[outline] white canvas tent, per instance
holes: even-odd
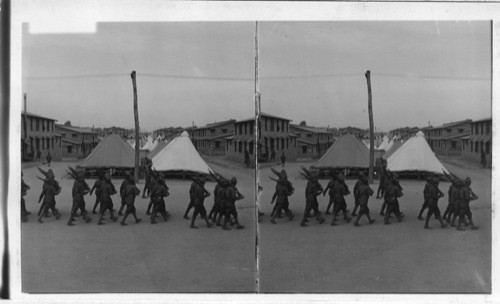
[[[412,171],[438,173],[439,174],[443,174],[443,170],[448,173],[448,171],[436,157],[434,153],[430,148],[423,134],[420,130],[416,135],[408,140],[396,151],[388,158],[387,165],[390,170],[394,172]]]
[[[388,151],[392,145],[393,142],[389,140],[390,139],[386,136],[384,136],[383,139],[382,143],[376,148],[379,150],[381,150]]]
[[[133,168],[135,164],[135,156],[134,151],[118,134],[110,134],[100,142],[83,162],[78,165],[78,167],[89,168]]]
[[[185,130],[181,135],[175,138],[152,158],[153,168],[159,171],[186,171],[203,173],[208,174],[210,169],[208,166],[198,153],[192,143],[187,132]]]

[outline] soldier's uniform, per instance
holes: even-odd
[[[196,217],[200,214],[200,216],[206,221],[207,227],[211,227],[213,225],[208,220],[206,210],[204,206],[204,202],[205,198],[211,194],[204,188],[205,180],[202,178],[199,182],[195,184],[194,193],[193,192],[194,209],[193,216],[191,222],[190,228],[199,228],[195,224]]]
[[[425,209],[427,209],[429,205],[429,197],[432,186],[429,181],[425,184],[423,193],[424,195],[424,202],[420,210],[419,214],[417,218],[420,220],[424,220],[424,218],[422,218],[422,215]]]
[[[42,218],[46,213],[47,215],[49,208],[58,220],[61,215],[55,207],[56,204],[55,197],[61,190],[59,184],[55,181],[53,177],[47,177],[45,181],[44,180],[43,190],[39,198],[39,203],[43,198],[43,209],[38,218],[38,222],[43,223]]]
[[[151,173],[152,163],[148,158],[146,158],[145,177],[145,185],[143,191],[143,198],[146,198],[150,193],[150,183],[152,179]]]
[[[156,217],[159,212],[165,221],[167,221],[170,215],[166,210],[165,202],[164,198],[169,195],[169,188],[163,183],[159,182],[155,182],[154,186],[151,190],[150,195],[154,205],[153,207],[153,211],[151,215],[151,224],[156,224]]]
[[[135,206],[134,206],[136,195],[137,197],[140,193],[140,189],[136,187],[135,182],[135,181],[131,179],[126,187],[124,191],[123,198],[127,207],[126,208],[125,214],[121,222],[121,225],[125,226],[127,225],[125,221],[129,214],[132,214],[136,222],[136,223],[140,223],[141,219],[137,217],[136,210]]]
[[[130,176],[127,172],[125,176],[125,177],[121,184],[120,189],[121,205],[119,210],[118,215],[123,215],[122,212],[124,208],[126,205],[125,198],[124,200],[125,191],[127,187],[130,183]]]
[[[375,220],[371,219],[369,210],[368,205],[369,197],[373,195],[374,191],[369,187],[368,181],[364,175],[361,175],[356,187],[354,189],[354,195],[359,205],[359,212],[355,221],[354,226],[360,226],[359,221],[362,215],[366,215],[371,225]]]
[[[236,200],[240,200],[243,199],[243,196],[237,195],[235,187],[236,187],[237,181],[234,176],[231,180],[231,185],[228,186],[226,190],[225,201],[226,199],[226,212],[224,222],[222,229],[227,230],[231,230],[227,225],[230,221],[232,216],[233,217],[239,230],[245,227],[239,223],[238,216],[235,205]]]
[[[354,208],[351,214],[352,218],[356,216],[356,212],[359,206],[359,195],[356,194],[359,193],[359,187],[364,183],[363,179],[364,178],[360,176],[360,177],[356,183],[353,190],[354,200]]]
[[[96,210],[101,201],[101,191],[103,182],[103,178],[102,174],[99,174],[98,178],[95,182],[93,186],[90,191],[90,195],[92,195],[93,191],[95,190],[96,199],[92,211],[93,214],[97,214]]]
[[[323,196],[325,195],[328,190],[329,198],[329,200],[325,214],[328,215],[332,213],[330,213],[330,209],[334,204],[334,195],[333,188],[335,184],[336,176],[333,172],[332,174],[332,178],[327,185],[323,192]]]
[[[426,185],[426,189],[428,185],[429,186],[427,190],[427,196],[428,210],[425,222],[425,224],[424,228],[427,229],[432,229],[428,224],[431,217],[433,214],[438,219],[441,225],[441,228],[445,228],[447,226],[443,221],[440,215],[440,211],[438,207],[438,200],[444,195],[437,189],[439,181],[440,180],[436,179],[434,181],[435,187],[428,182]]]
[[[217,227],[218,226],[222,226],[222,225],[221,221],[223,217],[225,218],[227,207],[227,194],[226,196],[228,186],[230,185],[222,185],[217,189],[218,203],[218,209],[216,210],[216,214],[213,215],[213,219],[212,222],[216,222]]]
[[[387,204],[387,208],[384,219],[384,224],[390,224],[389,220],[390,214],[394,213],[398,220],[398,222],[401,222],[402,216],[399,209],[399,205],[398,198],[403,196],[402,189],[396,184],[392,181],[388,181],[388,185],[385,189],[384,198]]]
[[[190,187],[189,193],[190,197],[190,201],[183,217],[185,219],[190,219],[188,215],[190,211],[194,206],[194,194],[196,190],[196,183],[197,182],[193,181]]]
[[[294,216],[288,208],[287,204],[288,200],[287,201],[288,196],[292,193],[283,180],[283,183],[278,182],[276,186],[276,210],[271,220],[272,224],[276,224],[275,218],[281,213],[281,210],[284,210],[286,214],[289,218],[289,220],[292,220]]]
[[[386,173],[386,164],[384,160],[383,159],[379,159],[378,173],[379,175],[379,186],[377,192],[377,198],[385,197],[384,196],[384,190],[386,186],[386,182],[387,178]]]
[[[344,177],[340,175],[334,184],[333,188],[334,206],[332,214],[332,220],[331,225],[333,226],[338,225],[334,222],[336,222],[336,218],[339,211],[343,211],[344,219],[348,224],[351,219],[347,214],[347,205],[344,196],[350,194],[348,187],[345,183],[343,178]]]
[[[452,196],[453,191],[455,188],[454,184],[452,182],[448,190],[448,203],[447,208],[446,208],[444,213],[443,214],[443,220],[444,218],[449,225],[452,214],[454,213],[454,203],[455,199]]]
[[[70,217],[67,224],[69,227],[74,225],[73,221],[79,208],[82,210],[82,216],[85,222],[88,223],[92,220],[87,214],[85,210],[85,204],[84,197],[89,191],[88,186],[83,180],[83,176],[78,176],[78,178],[74,180],[74,184],[72,190],[72,194],[73,202],[71,210]]]
[[[317,179],[316,177],[313,177],[313,180],[308,180],[305,191],[306,200],[306,204],[304,213],[303,218],[300,224],[301,227],[307,227],[307,217],[312,209],[314,212],[314,214],[321,225],[325,220],[321,215],[317,207],[318,206],[317,201],[317,196],[323,192],[318,186]]]
[[[103,218],[104,220],[104,214],[107,209],[110,213],[110,219],[115,222],[119,218],[114,216],[113,211],[113,204],[111,196],[117,193],[115,189],[113,184],[112,184],[110,176],[106,174],[105,178],[101,184],[100,207],[99,218],[98,225],[104,225]]]
[[[471,181],[469,177],[467,177],[465,183],[459,190],[459,195],[458,199],[459,205],[459,220],[457,230],[464,230],[462,227],[462,223],[465,223],[465,217],[467,217],[471,226],[470,228],[474,230],[480,228],[477,226],[475,226],[472,220],[472,215],[469,204],[471,200],[477,199],[477,197],[473,197],[470,192],[468,188],[470,185]]]

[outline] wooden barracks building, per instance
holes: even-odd
[[[62,137],[62,158],[83,158],[87,157],[98,143],[98,133],[91,128],[83,128],[74,126],[70,126],[55,124],[56,130]]]
[[[297,158],[304,158],[315,159],[320,158],[335,141],[336,139],[333,132],[327,128],[323,128],[299,125],[294,124],[290,124],[290,129],[292,133],[296,135],[297,147]]]
[[[227,138],[233,136],[236,120],[232,119],[224,121],[208,124],[206,126],[194,128],[187,130],[193,144],[199,153],[206,156],[217,157],[226,156],[227,146],[228,141]]]
[[[61,135],[58,134],[55,129],[55,122],[58,120],[27,112],[23,112],[21,115],[21,150],[22,160],[25,161],[37,160],[37,152],[40,151],[40,159],[38,160],[44,162],[48,152],[50,152],[53,161],[57,161],[61,160],[62,154],[62,144]]]

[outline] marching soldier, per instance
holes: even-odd
[[[387,204],[387,208],[384,219],[384,224],[390,224],[389,219],[391,214],[394,213],[400,223],[402,219],[402,214],[400,213],[399,206],[398,198],[403,196],[402,189],[400,185],[398,180],[394,177],[393,179],[387,179],[387,186],[384,190],[384,199]]]
[[[238,229],[242,229],[245,227],[239,223],[238,216],[235,205],[235,202],[244,198],[244,196],[239,193],[236,188],[237,181],[236,177],[232,177],[229,185],[226,191],[226,212],[224,222],[222,229],[227,230],[231,229],[227,225],[230,221],[232,216],[237,226],[235,227]]]
[[[223,217],[225,218],[228,203],[227,202],[227,190],[229,186],[228,184],[224,183],[223,185],[222,183],[218,189],[217,194],[219,202],[218,209],[218,216],[217,214],[217,210],[216,212],[213,216],[212,222],[216,222],[216,226],[222,226],[222,225],[221,221]]]
[[[314,172],[312,178],[308,180],[305,191],[306,199],[306,205],[304,213],[303,218],[300,224],[301,227],[307,227],[307,217],[311,210],[313,210],[317,220],[321,225],[325,220],[321,215],[317,207],[318,206],[317,201],[317,196],[321,194],[324,191],[320,187],[317,177],[316,171]]]
[[[90,195],[92,195],[93,191],[95,190],[96,199],[92,210],[92,214],[97,214],[96,210],[101,201],[101,190],[103,182],[103,174],[100,170],[97,174],[98,174],[98,178],[95,182],[93,186],[90,191]]]
[[[359,194],[358,196],[359,191],[358,191],[360,186],[363,184],[364,184],[364,179],[366,179],[365,175],[361,172],[359,172],[358,179],[358,180],[355,185],[353,190],[354,198],[354,203],[355,205],[353,210],[350,216],[354,218],[356,216],[356,212],[359,206]]]
[[[368,219],[370,224],[374,223],[376,221],[373,219],[371,219],[368,206],[369,197],[375,193],[369,186],[367,177],[361,172],[359,178],[360,183],[354,188],[354,196],[358,203],[359,207],[359,212],[355,221],[354,225],[359,227],[359,221],[362,215],[366,215]]]
[[[27,195],[27,190],[31,189],[30,188],[24,181],[23,176],[23,172],[21,172],[22,179],[21,180],[21,219],[23,222],[27,222],[28,220],[28,215],[31,213],[27,211],[25,202],[24,197],[25,196]]]
[[[350,194],[349,188],[345,183],[344,176],[340,173],[339,173],[335,182],[333,188],[334,205],[332,213],[332,219],[331,226],[336,226],[336,218],[340,210],[343,212],[345,222],[349,223],[351,220],[347,213],[347,205],[344,196]]]
[[[137,224],[138,223],[142,220],[141,219],[137,217],[136,210],[135,206],[134,205],[136,197],[140,194],[140,189],[136,187],[135,182],[135,180],[129,175],[128,177],[129,181],[124,191],[123,196],[123,200],[124,200],[127,207],[126,208],[125,214],[120,224],[123,226],[127,225],[125,221],[128,216],[128,215],[132,214]],[[111,214],[112,216],[112,212],[111,210]]]
[[[379,177],[379,186],[377,192],[377,199],[382,198],[384,195],[384,190],[386,182],[387,176],[385,170],[386,172],[387,163],[385,159],[381,157],[378,160],[377,168]]]
[[[85,222],[88,223],[92,220],[87,214],[85,210],[85,205],[84,196],[89,193],[89,188],[87,184],[84,180],[84,175],[82,171],[78,171],[73,185],[72,192],[73,202],[70,217],[67,223],[68,226],[74,226],[74,219],[79,208],[82,210],[82,216]]]
[[[333,190],[337,176],[337,174],[336,173],[332,171],[331,173],[332,177],[327,186],[324,190],[323,193],[323,195],[324,197],[328,190],[329,196],[329,202],[325,213],[326,215],[330,215],[330,208],[333,206],[334,202],[334,194]]]
[[[479,198],[470,191],[471,180],[470,177],[467,177],[464,184],[462,184],[459,190],[459,215],[460,215],[458,224],[457,229],[461,231],[465,229],[462,227],[462,223],[465,223],[465,217],[467,217],[471,226],[471,229],[474,230],[478,229],[479,227],[474,225],[472,219],[472,215],[469,204],[471,200],[476,200]]]
[[[196,217],[200,214],[200,216],[204,219],[206,223],[208,228],[212,226],[213,224],[209,222],[204,204],[204,201],[206,197],[210,196],[210,193],[204,188],[205,182],[205,178],[201,177],[196,183],[195,186],[193,198],[194,204],[194,209],[193,216],[191,222],[190,228],[195,228],[193,229],[199,228],[195,224]]]
[[[432,179],[430,178],[427,183],[425,187],[427,188],[427,196],[428,210],[425,222],[424,229],[432,229],[428,224],[431,217],[433,214],[438,219],[441,225],[441,228],[444,228],[448,225],[443,222],[440,213],[438,206],[438,202],[439,198],[443,197],[444,195],[438,188],[439,183],[439,179],[437,178]]]
[[[451,217],[454,213],[454,205],[455,199],[452,195],[453,192],[456,187],[455,186],[452,182],[448,190],[448,204],[443,215],[443,219],[446,219],[447,224],[450,224],[450,221]]]
[[[122,212],[125,206],[126,206],[125,197],[125,191],[130,183],[131,177],[129,172],[126,172],[125,175],[124,179],[121,184],[120,189],[121,205],[118,214],[119,216],[123,215]]]
[[[49,208],[58,220],[62,216],[55,207],[56,203],[55,196],[59,194],[61,190],[61,188],[56,180],[55,180],[53,172],[50,168],[46,175],[43,186],[43,190],[39,198],[39,204],[43,200],[43,209],[39,216],[37,220],[39,223],[43,223],[42,218],[46,213],[47,215]]]
[[[104,214],[107,209],[110,213],[110,218],[114,223],[119,217],[115,217],[113,213],[113,204],[111,196],[117,193],[117,192],[112,183],[109,173],[106,173],[103,180],[101,184],[100,204],[100,208],[98,225],[104,225],[103,218],[104,220]]]
[[[170,216],[170,215],[166,210],[165,202],[164,198],[169,196],[169,188],[165,183],[161,176],[157,176],[160,180],[154,182],[151,189],[150,196],[153,203],[153,211],[151,215],[151,224],[156,224],[156,217],[159,212],[166,222]]]
[[[273,210],[273,216],[270,222],[274,224],[278,223],[275,220],[277,216],[281,213],[281,210],[284,210],[290,221],[295,217],[291,212],[288,207],[288,198],[293,192],[293,188],[290,183],[287,179],[287,175],[285,170],[282,170],[279,180],[277,181],[275,193],[272,199],[272,204],[276,196],[276,210]]]
[[[417,218],[420,220],[424,220],[424,218],[422,216],[423,213],[425,209],[427,209],[429,205],[429,197],[431,190],[433,187],[430,180],[428,180],[424,187],[424,192],[423,190],[424,198],[424,202],[420,210],[419,214]]]
[[[195,182],[196,176],[194,179],[193,177],[193,181],[191,184],[189,192],[190,196],[190,201],[183,217],[183,218],[188,220],[190,219],[188,215],[190,211],[194,206],[194,194],[196,190],[196,180]]]

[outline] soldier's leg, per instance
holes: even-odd
[[[200,210],[199,206],[195,205],[194,208],[193,216],[192,216],[190,228],[197,228],[199,227],[195,226],[195,222],[196,218],[198,215],[200,211]]]
[[[222,229],[225,230],[231,230],[231,228],[226,225],[230,222],[232,214],[229,206],[226,206],[225,209],[224,224],[223,222]]]
[[[96,211],[97,207],[100,203],[100,202],[99,198],[96,197],[95,203],[92,210],[92,213],[94,214],[98,213]]]
[[[244,225],[241,225],[239,222],[238,218],[238,214],[235,207],[233,207],[231,212],[232,212],[233,217],[235,220],[236,224],[236,228],[239,229],[243,229],[244,227]]]
[[[127,225],[125,221],[126,221],[126,219],[129,215],[131,213],[131,209],[127,206],[126,210],[121,222],[119,223],[123,226],[126,226]]]
[[[428,225],[431,217],[434,213],[434,206],[428,206],[428,209],[426,217],[425,222],[424,228],[427,229],[431,229],[433,228]]]
[[[425,220],[422,217],[422,215],[425,209],[428,208],[428,202],[426,201],[425,200],[420,210],[419,214],[417,218],[420,220]]]
[[[137,215],[135,206],[131,206],[131,210],[132,208],[131,212],[136,222],[137,223],[141,222],[142,219],[138,218]]]
[[[73,201],[72,207],[70,212],[70,216],[68,221],[67,224],[69,226],[74,226],[74,223],[73,223],[75,215],[77,212],[79,207],[78,202]]]
[[[277,209],[278,208],[278,204],[276,202],[273,207],[273,209],[271,213],[271,217],[274,217]]]
[[[119,214],[120,216],[124,214],[122,212],[123,210],[126,206],[125,201],[122,199],[120,208],[118,212],[118,216]]]
[[[474,230],[478,229],[480,227],[475,225],[474,224],[472,220],[472,214],[469,206],[467,206],[466,209],[465,214],[468,219],[471,226],[471,229]]]
[[[273,215],[270,221],[271,223],[276,224],[278,223],[275,220],[278,214],[282,212],[280,211],[284,208],[283,207],[282,203],[275,203],[276,210]]]
[[[332,214],[330,212],[330,208],[333,206],[334,202],[332,197],[329,198],[329,204],[328,202],[327,208],[325,214],[330,215],[328,214]]]
[[[382,215],[384,215],[384,211],[386,211],[387,206],[387,202],[384,198],[384,201],[381,208],[380,215],[384,216]]]
[[[210,228],[213,224],[209,222],[207,215],[206,208],[202,205],[200,208],[200,213],[201,217],[205,220],[206,223],[208,228]]]
[[[387,204],[384,220],[384,224],[389,225],[387,224],[391,224],[390,223],[389,219],[391,214],[394,213],[395,205],[396,204]]]
[[[309,226],[306,223],[308,214],[310,213],[312,206],[310,203],[306,202],[305,210],[304,211],[303,218],[300,224],[300,226],[305,227]]]
[[[194,203],[193,200],[190,200],[190,201],[186,210],[183,217],[185,219],[189,219],[189,218],[188,214],[191,209],[192,208],[194,207]]]
[[[39,223],[43,223],[42,219],[43,215],[47,213],[49,208],[49,205],[46,203],[45,202],[42,206],[43,208],[39,215],[37,220]]]
[[[358,210],[359,204],[358,202],[355,202],[355,205],[351,214],[352,217],[355,217],[356,215],[356,211]]]

